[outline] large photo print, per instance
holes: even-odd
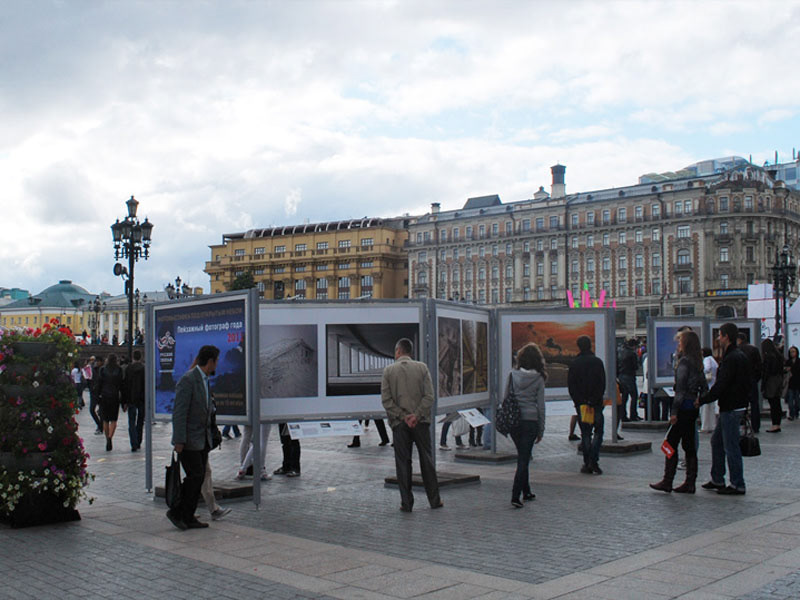
[[[189,303],[171,307],[155,307],[156,357],[156,381],[155,414],[172,414],[177,380],[190,369],[200,348],[205,345],[213,345],[221,349],[215,375],[208,382],[219,416],[241,416],[247,414],[245,325],[246,301],[242,298],[226,301],[202,303]]]
[[[568,381],[568,372],[570,366],[579,353],[576,342],[577,338],[583,335],[589,336],[592,341],[592,348],[596,348],[596,339],[595,322],[590,320],[575,322],[531,321],[519,321],[511,323],[511,346],[512,360],[515,364],[517,354],[522,347],[531,342],[536,343],[541,350],[545,360],[548,377],[545,388],[566,388]]]
[[[386,323],[354,324],[334,324],[326,325],[326,396],[350,396],[380,394],[381,381],[383,368],[394,361],[394,346],[400,338],[409,338],[414,345],[414,358],[419,357],[419,325],[415,323],[390,324]]]
[[[317,325],[261,325],[259,332],[259,389],[261,398],[271,398],[316,397],[318,392],[318,375]]]
[[[487,323],[468,320],[462,320],[462,394],[468,394],[486,392],[488,388],[488,350]]]
[[[438,317],[438,393],[440,397],[461,395],[462,354],[461,331],[461,320],[452,318]]]

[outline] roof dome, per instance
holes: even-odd
[[[84,288],[75,284],[73,284],[71,280],[60,280],[58,283],[47,288],[38,294],[40,296],[47,294],[57,293],[58,294],[76,294],[80,296],[86,296],[93,295]]]
[[[47,288],[41,292],[29,298],[19,300],[10,304],[6,305],[5,309],[28,308],[35,306],[41,308],[57,308],[78,309],[82,306],[87,305],[96,296],[80,286],[73,284],[71,280],[60,280],[58,283]]]

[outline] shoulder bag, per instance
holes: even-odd
[[[499,433],[506,436],[519,427],[521,418],[521,412],[517,398],[514,390],[513,381],[513,377],[509,373],[509,378],[506,396],[498,410],[498,413],[495,419],[495,430]]]
[[[165,467],[166,471],[165,486],[165,498],[167,506],[171,509],[177,508],[181,501],[181,467],[175,452],[173,450],[171,463]]]
[[[760,444],[759,440],[754,434],[750,420],[749,408],[743,419],[743,432],[740,438],[739,443],[742,456],[746,457],[761,456]]]

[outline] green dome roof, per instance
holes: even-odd
[[[6,305],[6,308],[27,308],[32,306],[36,306],[42,308],[77,308],[84,304],[88,304],[95,296],[82,287],[72,283],[70,280],[61,280],[56,284],[51,286],[30,298],[22,300]]]

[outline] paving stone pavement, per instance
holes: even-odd
[[[549,417],[545,438],[535,449],[531,470],[537,499],[517,511],[509,503],[514,466],[455,463],[454,452],[437,451],[438,470],[480,474],[481,484],[442,489],[445,509],[431,512],[421,491],[412,514],[399,513],[399,493],[382,482],[395,469],[391,447],[380,447],[374,426],[362,439],[362,448],[347,449],[348,438],[330,438],[303,442],[301,478],[276,477],[262,486],[262,505],[257,509],[249,499],[223,503],[234,511],[205,530],[178,531],[164,518],[165,506],[144,489],[144,455],[128,451],[126,423],[121,420],[113,452],[105,452],[103,437],[91,435],[91,421],[85,412],[78,416],[97,479],[89,488],[95,503],[80,505],[80,522],[18,530],[0,527],[0,565],[5,575],[0,598],[277,598],[446,599],[603,598],[784,599],[800,597],[800,488],[793,469],[800,442],[800,423],[785,423],[781,435],[761,434],[763,456],[744,459],[748,494],[743,497],[722,497],[702,491],[691,497],[650,491],[646,483],[659,480],[663,463],[661,453],[601,458],[604,476],[582,476],[575,444],[566,440],[568,417]],[[232,479],[237,470],[238,441],[228,441],[210,456],[215,479]],[[160,484],[170,452],[168,423],[154,426],[154,477]],[[269,442],[267,464],[270,471],[280,465],[280,444],[275,434]],[[709,467],[708,436],[701,437],[700,482],[706,480]],[[664,433],[625,432],[626,439],[652,440],[656,449]],[[510,442],[501,437],[499,450],[512,450]]]

